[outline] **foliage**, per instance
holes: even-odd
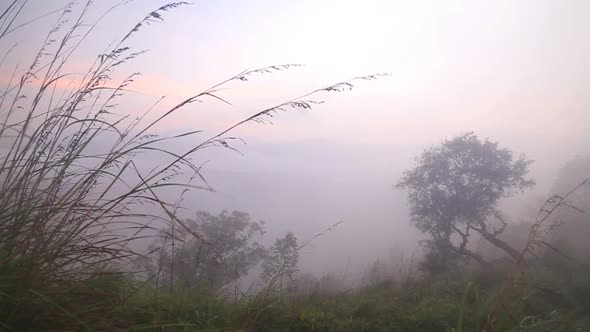
[[[299,259],[299,246],[297,242],[297,239],[292,232],[288,232],[283,238],[276,239],[274,244],[269,250],[267,255],[263,261],[262,266],[262,279],[268,281],[278,275],[281,279],[285,278],[292,280],[297,272],[297,267]]]
[[[264,258],[266,252],[264,247],[255,240],[264,234],[263,223],[251,220],[248,213],[237,211],[223,211],[217,215],[212,215],[207,212],[199,211],[196,220],[184,220],[187,229],[175,230],[172,226],[161,233],[150,246],[149,251],[153,253],[148,258],[140,261],[147,270],[149,276],[156,275],[156,281],[166,285],[176,284],[186,288],[200,287],[210,289],[217,289],[237,280],[246,274]],[[196,238],[193,233],[201,234],[202,238]]]
[[[510,196],[517,192],[532,187],[535,183],[526,177],[531,162],[522,155],[515,159],[512,152],[488,140],[481,140],[472,132],[445,141],[439,145],[425,150],[419,158],[416,167],[405,172],[396,187],[409,190],[409,203],[411,211],[411,220],[418,229],[431,237],[426,243],[432,260],[440,262],[440,267],[451,266],[454,261],[463,256],[467,256],[483,263],[483,259],[467,247],[473,231],[517,259],[518,252],[496,237],[504,231],[506,224],[496,206],[499,200]],[[501,223],[499,228],[494,227],[492,218]]]
[[[486,270],[449,272],[409,280],[400,284],[386,283],[332,292],[300,294],[287,301],[270,302],[259,295],[243,298],[237,302],[205,294],[196,289],[177,288],[173,295],[167,294],[153,296],[154,289],[144,289],[131,299],[127,309],[119,311],[117,321],[125,319],[138,326],[152,323],[155,315],[159,325],[190,327],[195,330],[208,329],[215,331],[231,330],[280,331],[474,331],[481,331],[490,310],[494,305],[495,295],[502,286],[504,275],[514,270],[514,266],[490,265]],[[578,278],[567,280],[563,274],[564,266],[553,266],[540,261],[525,274],[526,283],[522,289],[513,292],[504,299],[512,315],[499,318],[496,322],[496,331],[538,331],[542,332],[584,329],[590,328],[587,294],[590,290],[587,277],[590,268],[577,268]],[[567,269],[577,269],[572,265],[567,265]]]

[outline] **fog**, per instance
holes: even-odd
[[[428,144],[413,143],[402,146],[395,144],[372,145],[349,143],[344,144],[326,139],[309,139],[278,143],[266,142],[263,136],[247,140],[246,144],[238,143],[232,144],[242,153],[226,150],[211,152],[203,159],[211,161],[204,167],[203,174],[215,192],[191,191],[184,199],[187,209],[183,212],[189,219],[193,210],[218,212],[224,209],[246,211],[256,218],[267,222],[268,240],[278,237],[291,230],[302,240],[307,240],[339,221],[344,222],[314,241],[302,250],[300,267],[303,272],[311,272],[318,276],[330,272],[357,283],[371,264],[378,260],[383,263],[399,264],[402,257],[406,264],[416,264],[422,253],[418,242],[425,237],[410,224],[405,192],[393,188],[405,170],[415,165],[415,158]],[[562,151],[562,159],[543,156],[544,149],[535,160],[531,172],[537,183],[534,190],[505,200],[500,205],[512,223],[531,222],[544,200],[553,194],[550,190],[557,173],[569,156],[575,156],[575,151]],[[534,143],[523,142],[525,147],[529,144],[529,151],[535,151]],[[447,137],[433,137],[432,145]],[[524,150],[530,158],[534,158],[534,154]]]
[[[586,1],[453,1],[449,2],[429,1],[298,1],[282,2],[263,0],[245,2],[229,1],[201,1],[166,13],[166,23],[150,25],[133,43],[151,51],[130,64],[125,70],[142,72],[121,104],[121,111],[139,115],[161,96],[168,96],[155,110],[160,115],[172,104],[247,68],[296,62],[307,66],[252,76],[247,82],[233,83],[219,92],[232,106],[211,98],[192,104],[153,130],[156,134],[169,135],[203,128],[204,135],[163,146],[172,151],[181,151],[258,111],[323,86],[363,75],[386,72],[391,75],[370,81],[355,81],[353,91],[323,94],[315,99],[325,101],[309,110],[291,110],[275,113],[271,124],[247,123],[230,134],[244,139],[230,144],[241,153],[221,148],[197,154],[198,160],[209,161],[201,171],[215,192],[192,191],[183,199],[187,219],[197,211],[242,210],[265,222],[270,240],[292,230],[300,240],[307,240],[339,221],[344,222],[315,240],[301,252],[301,270],[319,275],[330,272],[358,277],[374,260],[392,260],[400,255],[411,256],[420,251],[418,242],[423,237],[410,223],[405,193],[393,187],[424,149],[457,135],[472,131],[535,161],[530,171],[537,184],[533,190],[501,203],[511,222],[521,221],[547,197],[560,167],[575,156],[586,155],[590,138],[590,96],[586,91],[590,83],[589,22],[586,18],[590,4]],[[94,55],[162,3],[158,1],[134,1],[113,11],[113,15],[105,18],[71,64],[71,70],[82,71]],[[35,32],[51,22],[48,15],[9,37],[23,45],[7,57],[0,73],[1,82],[7,82],[14,65],[26,58],[40,35]],[[27,8],[30,19],[62,7],[65,1],[33,1]],[[116,2],[101,1],[94,4],[93,17]],[[145,166],[162,162],[147,154],[141,159]]]

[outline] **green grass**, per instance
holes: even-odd
[[[54,329],[60,329],[59,321],[77,330],[105,331],[110,330],[183,331],[481,331],[503,283],[507,268],[495,267],[490,271],[470,272],[466,270],[408,281],[402,284],[386,282],[376,285],[326,294],[318,291],[305,296],[294,291],[285,294],[284,298],[262,301],[253,293],[236,301],[231,297],[225,297],[206,290],[175,288],[171,294],[169,288],[157,289],[120,276],[86,281],[75,298],[69,297],[68,302],[52,303],[40,296],[35,304],[46,314],[41,320],[31,320],[29,325],[12,326],[19,331],[51,327],[47,322],[52,322]],[[528,283],[504,298],[508,314],[499,315],[494,331],[569,331],[590,329],[590,315],[587,310],[590,300],[585,294],[590,294],[590,282],[585,278],[567,281],[555,275],[561,272],[539,261],[526,277]],[[93,308],[94,312],[80,311],[75,307]],[[99,298],[89,298],[89,294],[104,294]],[[546,269],[548,273],[539,273],[538,269]],[[590,269],[584,272],[590,275]]]

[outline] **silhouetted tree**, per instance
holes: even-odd
[[[282,288],[285,280],[289,281],[293,279],[298,270],[297,266],[299,259],[299,247],[297,239],[292,232],[288,232],[283,238],[276,239],[274,245],[268,250],[267,254],[262,263],[262,279],[266,281],[270,281],[274,279],[278,284],[280,288]]]
[[[145,266],[153,274],[157,274],[164,284],[175,284],[187,287],[201,287],[216,289],[234,281],[245,275],[265,257],[266,249],[255,240],[263,234],[263,223],[251,220],[248,213],[237,211],[223,211],[216,216],[206,212],[198,212],[196,220],[187,220],[185,223],[189,230],[177,229],[173,237],[171,230],[164,231],[150,247],[155,252]],[[202,235],[206,242],[194,236],[194,233]]]
[[[511,150],[499,147],[498,143],[480,139],[473,133],[467,133],[427,149],[421,154],[415,167],[405,172],[397,187],[401,189],[408,189],[411,220],[419,230],[431,236],[425,243],[428,250],[427,258],[441,270],[453,264],[461,257],[470,257],[483,264],[482,257],[468,248],[470,237],[476,233],[515,259],[519,256],[518,252],[497,236],[505,230],[507,224],[496,207],[499,200],[534,186],[534,181],[525,177],[532,162],[522,155],[515,159]]]

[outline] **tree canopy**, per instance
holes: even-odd
[[[150,247],[156,252],[146,264],[147,269],[150,273],[159,275],[163,282],[178,284],[188,287],[203,287],[215,289],[235,281],[245,275],[265,257],[266,249],[256,241],[264,232],[263,223],[252,220],[248,213],[237,211],[223,211],[217,215],[213,215],[207,212],[199,211],[195,220],[187,220],[185,223],[190,230],[178,229],[174,231],[170,228],[162,233]],[[205,240],[195,237],[193,233],[201,234]]]
[[[419,230],[430,235],[430,239],[425,242],[436,260],[445,264],[461,256],[469,256],[483,263],[482,257],[468,249],[469,238],[474,232],[478,233],[485,239],[515,258],[519,254],[497,236],[504,231],[507,225],[497,207],[499,200],[511,196],[535,185],[534,181],[527,176],[531,162],[522,154],[515,158],[511,150],[499,147],[499,143],[480,139],[473,133],[466,133],[425,150],[419,157],[415,167],[406,171],[397,184],[398,189],[408,189],[411,221]]]

